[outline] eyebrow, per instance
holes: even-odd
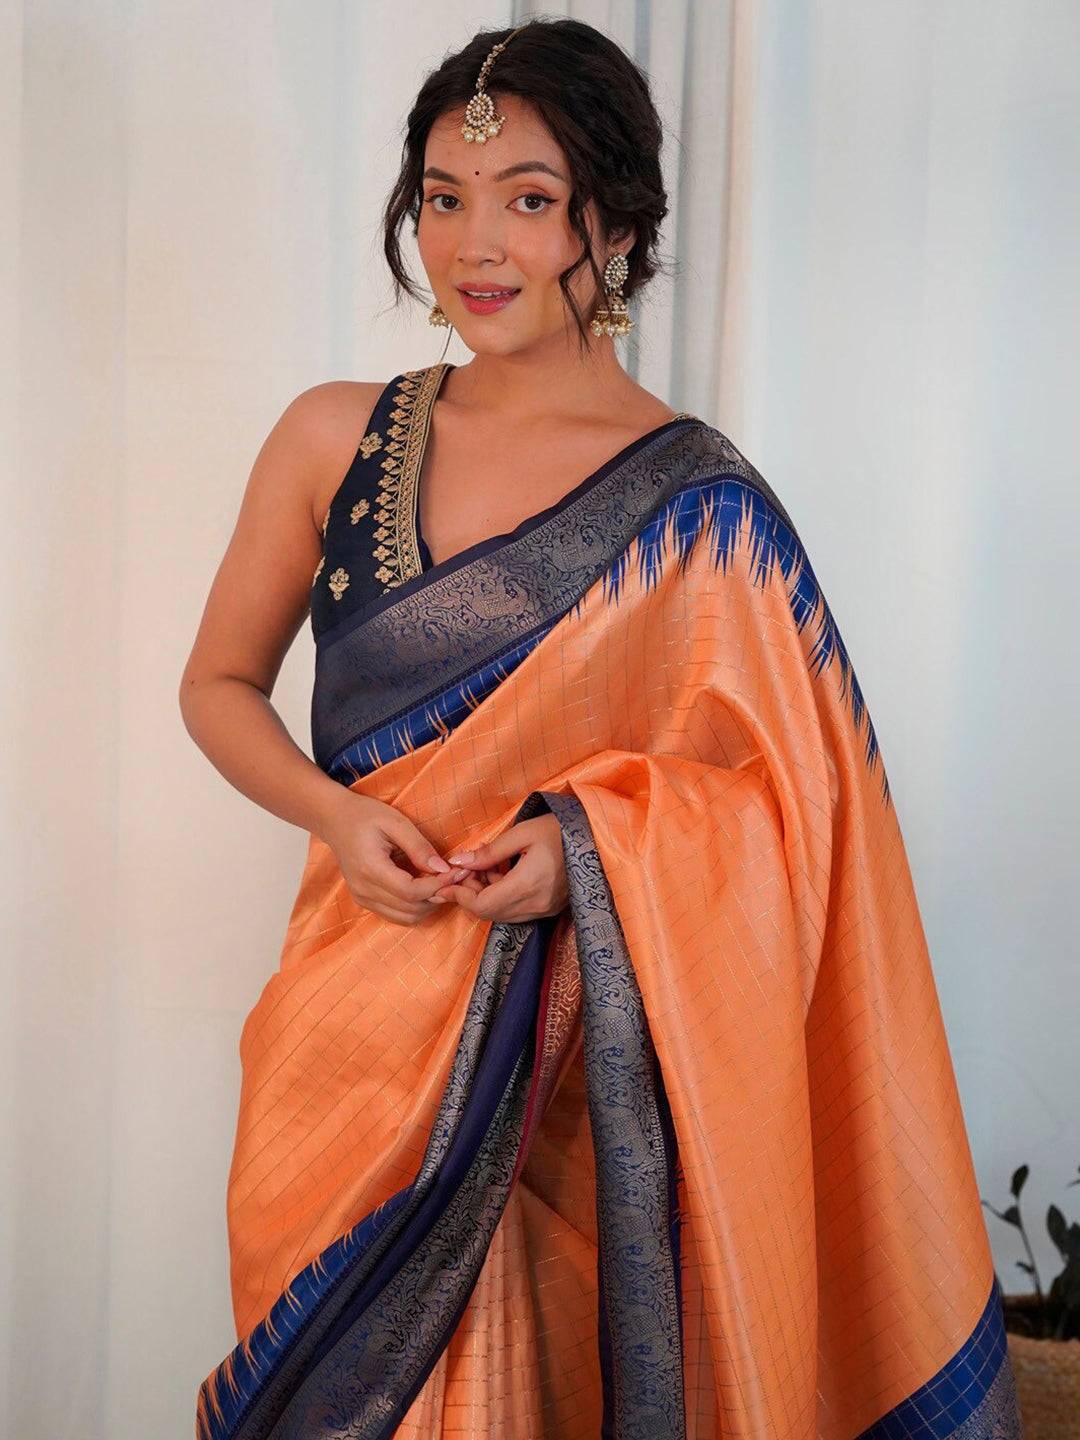
[[[546,173],[567,184],[565,176],[544,161],[536,161],[523,161],[496,172],[492,177],[494,181],[499,182],[521,173],[534,172]],[[460,180],[452,174],[437,167],[428,166],[423,173],[422,179],[432,179],[454,184],[461,184]]]

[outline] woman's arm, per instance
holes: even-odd
[[[326,838],[336,818],[357,798],[310,760],[293,740],[269,699],[283,660],[308,612],[313,573],[321,553],[321,517],[347,470],[382,387],[377,384],[341,381],[316,386],[292,400],[267,437],[254,463],[231,538],[210,589],[198,631],[180,683],[179,704],[187,732],[221,774],[242,793],[277,816]]]

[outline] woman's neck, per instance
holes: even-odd
[[[628,376],[615,353],[613,342],[607,338],[581,359],[561,345],[548,358],[522,352],[505,355],[489,353],[478,354],[447,376],[442,393],[452,404],[513,426],[519,420],[535,421],[542,417],[583,419],[647,407],[650,396]]]

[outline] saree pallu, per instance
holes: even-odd
[[[411,927],[388,922],[354,902],[331,849],[314,835],[279,963],[242,1028],[242,1099],[227,1200],[237,1345],[198,1390],[199,1440],[420,1437],[682,1440],[1020,1436],[1001,1300],[924,931],[875,732],[847,650],[789,515],[759,474],[722,433],[693,416],[672,424],[528,525],[409,579],[318,637],[312,719],[315,760],[343,785],[402,810],[444,855],[493,839],[513,822],[551,812],[560,826],[570,900],[562,914],[526,923],[482,922],[451,903]]]

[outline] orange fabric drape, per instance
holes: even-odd
[[[850,1440],[928,1383],[972,1337],[992,1289],[993,1266],[935,983],[901,832],[857,683],[805,555],[788,571],[763,561],[747,512],[725,564],[704,533],[678,564],[671,550],[648,584],[630,560],[617,600],[600,581],[452,732],[390,758],[351,786],[404,811],[445,855],[500,834],[533,789],[573,794],[585,808],[637,978],[671,1105],[680,1154],[686,1433],[694,1439]],[[237,1336],[249,1335],[304,1265],[413,1178],[449,1071],[488,925],[449,905],[413,927],[391,924],[354,904],[331,850],[314,836],[279,963],[242,1029],[243,1088],[227,1202]],[[462,1318],[397,1432],[404,1437],[589,1437],[600,1434],[595,1179],[579,1028]],[[564,918],[556,943],[573,959],[574,925]]]

